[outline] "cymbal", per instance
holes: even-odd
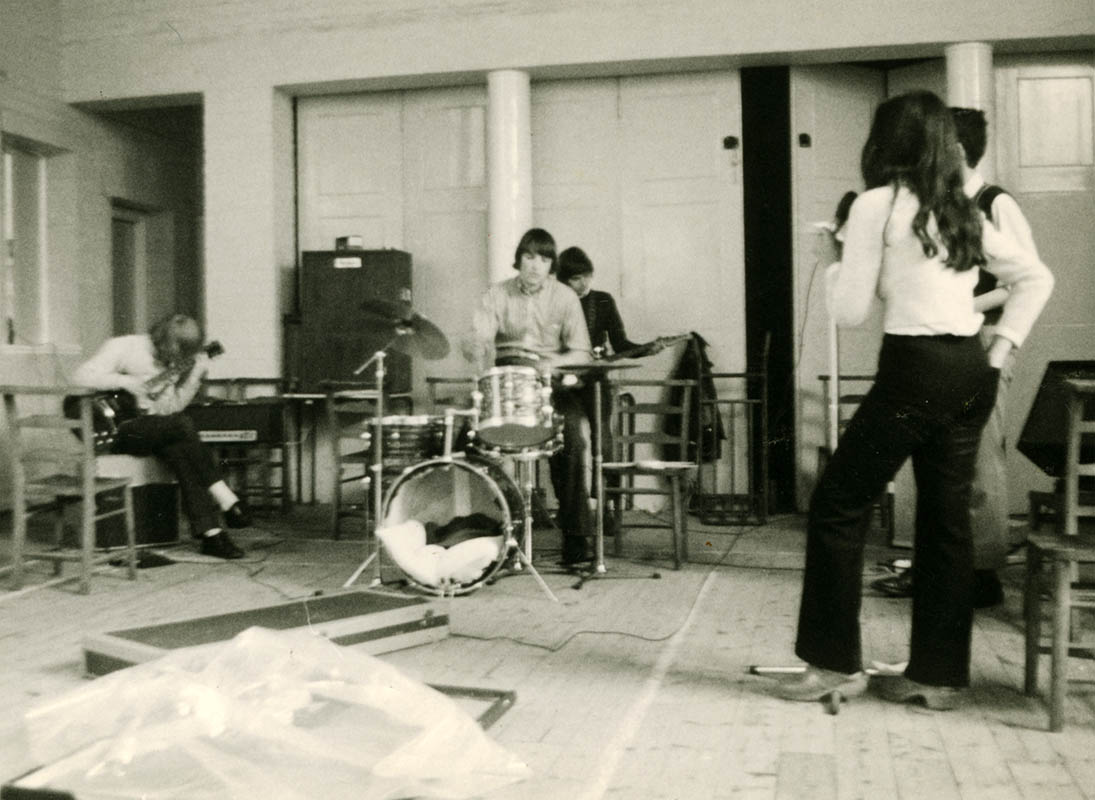
[[[359,307],[369,315],[392,321],[404,320],[414,312],[410,304],[404,301],[394,301],[371,298],[362,302]]]
[[[391,343],[391,348],[410,355],[418,355],[428,360],[437,360],[445,358],[450,352],[449,342],[441,330],[433,323],[418,313],[412,313],[410,317],[393,325],[393,332],[396,337]]]
[[[388,347],[408,355],[418,355],[428,360],[437,360],[445,358],[450,352],[449,342],[441,330],[427,318],[414,311],[408,303],[370,299],[363,302],[361,306],[373,327],[389,333],[391,341]]]

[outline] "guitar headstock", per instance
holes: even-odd
[[[657,337],[654,343],[654,353],[676,344],[687,340],[691,338],[691,333]]]

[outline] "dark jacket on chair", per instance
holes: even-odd
[[[721,417],[718,412],[718,406],[713,402],[700,402],[717,400],[712,371],[713,364],[706,355],[707,342],[697,332],[691,332],[692,337],[684,351],[671,377],[675,379],[698,381],[698,389],[692,392],[690,401],[691,409],[689,425],[689,450],[686,460],[698,463],[718,460],[721,455],[721,443],[726,437]],[[675,445],[668,445],[663,448],[663,457],[668,461],[683,460]],[[665,427],[666,433],[679,433],[678,419],[667,417]],[[670,402],[679,402],[681,389],[673,388]],[[704,445],[704,453],[698,454],[701,431]]]

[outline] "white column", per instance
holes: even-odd
[[[990,44],[979,42],[964,42],[946,46],[945,51],[948,105],[982,109],[985,113],[988,121],[988,146],[977,171],[990,183],[995,175],[995,140],[996,136],[995,113],[995,85],[993,69],[993,52]]]
[[[487,166],[489,195],[488,204],[488,240],[489,278],[492,283],[511,277],[514,251],[522,234],[532,226],[530,84],[529,73],[515,70],[503,70],[488,73]]]

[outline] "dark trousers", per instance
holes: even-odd
[[[912,457],[917,492],[914,555],[917,573],[913,588],[910,654],[906,676],[927,685],[965,686],[969,683],[973,573],[969,509],[970,489],[980,434],[994,402],[1000,371],[988,367],[978,336],[884,336],[875,383],[852,418],[814,492],[809,509],[806,562],[795,652],[808,664],[849,674],[863,668],[859,620],[865,534],[872,504],[906,459]]]
[[[188,519],[192,535],[199,538],[205,531],[221,526],[219,510],[208,492],[208,487],[220,480],[221,475],[208,448],[200,439],[190,419],[182,414],[148,415],[135,418],[120,425],[112,450],[116,453],[140,456],[157,456],[165,461],[179,483],[184,509]]]
[[[559,504],[559,524],[564,537],[564,559],[574,559],[585,555],[586,539],[592,535],[592,527],[589,509],[589,490],[586,479],[585,470],[587,441],[582,431],[582,423],[586,416],[580,389],[559,389],[553,392],[552,401],[556,413],[562,415],[564,421],[562,449],[550,457],[549,463],[552,486]]]

